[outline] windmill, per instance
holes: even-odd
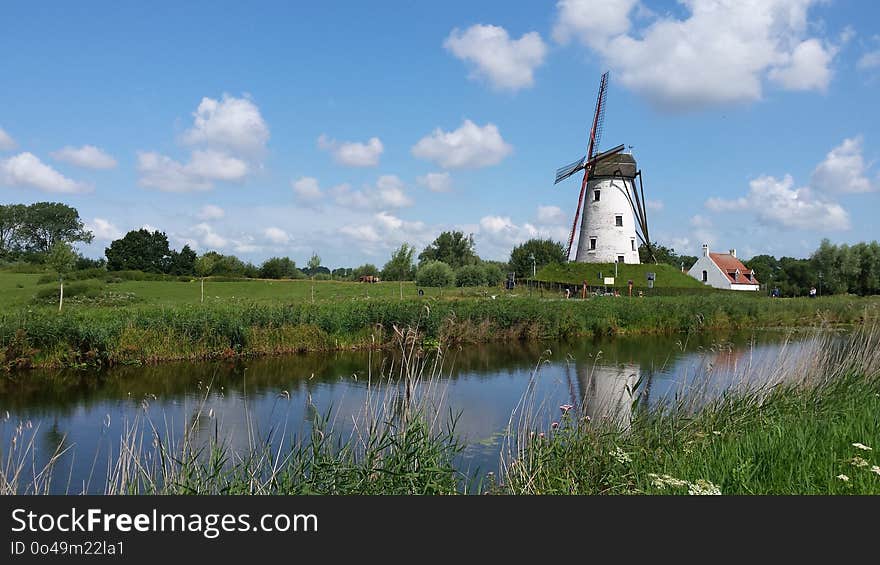
[[[641,172],[636,166],[636,161],[630,153],[625,153],[623,144],[603,152],[598,151],[603,130],[609,72],[602,75],[585,156],[557,170],[554,185],[584,170],[578,202],[569,238],[566,256],[570,258],[579,218],[581,219],[580,234],[575,262],[605,262],[640,263],[636,238],[647,247],[650,257],[654,256],[648,233],[648,226]],[[589,188],[593,198],[584,202]],[[639,190],[635,185],[635,178],[639,178]]]

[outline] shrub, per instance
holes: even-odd
[[[484,286],[486,283],[486,273],[484,267],[481,265],[466,265],[459,268],[456,272],[456,285],[460,287],[467,287]]]
[[[486,285],[491,286],[499,286],[506,276],[498,265],[489,263],[483,265],[486,278]]]
[[[455,285],[455,273],[449,265],[440,261],[428,261],[418,269],[416,276],[416,281],[419,286],[434,287],[446,287]]]

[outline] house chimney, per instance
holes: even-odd
[[[709,255],[709,245],[704,243],[702,246],[703,255],[704,257],[708,257]]]
[[[736,249],[730,249],[729,252],[729,254],[735,258],[736,258]]]

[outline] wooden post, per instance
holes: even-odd
[[[201,298],[200,302],[203,303],[204,301],[204,277],[205,276],[201,277]]]
[[[60,281],[60,289],[59,302],[59,306],[58,310],[60,313],[62,309],[63,299],[63,278],[61,278]]]

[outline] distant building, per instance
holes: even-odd
[[[710,286],[721,289],[751,291],[758,291],[760,287],[759,283],[751,269],[746,268],[736,255],[736,250],[732,249],[727,253],[710,253],[708,244],[704,244],[702,248],[703,254],[688,272],[689,275]]]

